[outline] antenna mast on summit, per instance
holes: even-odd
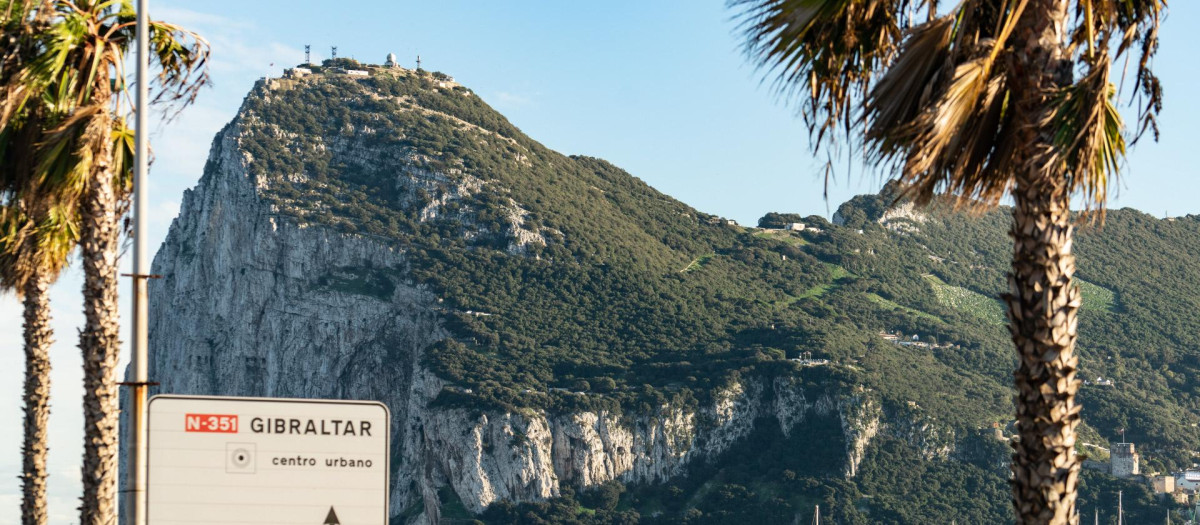
[[[417,55],[416,62],[416,68],[419,72],[421,69],[421,59],[420,55]]]
[[[310,55],[310,45],[307,44],[304,46],[305,50],[305,63],[306,65],[311,64]]]
[[[331,51],[331,59],[336,59],[337,57],[337,46],[332,46]]]

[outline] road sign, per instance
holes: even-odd
[[[390,418],[387,408],[378,402],[159,395],[149,402],[147,516],[149,525],[162,525],[206,523],[336,525],[388,523],[389,428]]]

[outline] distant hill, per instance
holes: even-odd
[[[237,116],[218,136],[201,182],[187,197],[154,268],[168,277],[151,285],[154,302],[171,306],[152,319],[155,377],[165,377],[163,392],[370,398],[386,401],[394,414],[393,517],[396,523],[478,519],[501,523],[539,518],[555,523],[805,521],[816,504],[836,523],[996,523],[1009,521],[1005,436],[1011,433],[1011,372],[1014,362],[998,301],[1009,251],[1006,210],[971,218],[937,207],[923,211],[878,195],[859,196],[840,207],[832,222],[807,216],[803,232],[742,227],[683,204],[601,159],[557,154],[526,136],[471,91],[444,74],[365,66],[365,78],[327,69],[259,82]],[[1095,455],[1124,429],[1143,453],[1143,471],[1168,471],[1192,463],[1198,436],[1200,328],[1200,219],[1159,220],[1132,210],[1115,210],[1103,230],[1083,230],[1077,250],[1085,302],[1081,317],[1084,418],[1082,453]],[[1129,523],[1158,523],[1165,511],[1140,484],[1088,473],[1082,498],[1085,512],[1124,489]],[[797,222],[797,215],[770,214],[761,225]]]

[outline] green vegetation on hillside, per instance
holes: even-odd
[[[616,523],[683,523],[777,522],[821,504],[838,523],[937,522],[952,514],[961,524],[1007,521],[1004,451],[978,431],[1010,420],[1013,354],[996,297],[1006,288],[1005,268],[1011,248],[1004,211],[969,219],[935,208],[901,235],[878,223],[891,201],[879,196],[861,196],[842,206],[837,227],[817,217],[776,214],[759,223],[805,222],[822,232],[763,232],[730,226],[669,197],[601,159],[557,154],[529,138],[465,87],[441,88],[430,73],[377,73],[366,79],[322,75],[270,89],[261,84],[245,101],[240,145],[252,158],[248,170],[263,182],[262,195],[285,220],[378,239],[403,249],[407,268],[340,271],[315,277],[312,287],[387,301],[403,275],[437,294],[449,337],[425,352],[426,365],[453,386],[435,400],[442,405],[559,411],[600,408],[651,413],[663,404],[698,407],[735,379],[787,375],[833,395],[860,389],[892,417],[924,423],[937,432],[922,446],[887,435],[871,446],[855,480],[843,479],[840,423],[813,417],[804,429],[785,438],[775,424],[760,424],[752,436],[715,464],[695,465],[685,478],[657,487],[607,486],[540,503],[495,505],[482,517],[491,522]],[[1081,376],[1114,378],[1115,387],[1084,387],[1086,434],[1103,439],[1126,427],[1156,468],[1169,469],[1191,462],[1200,402],[1200,259],[1189,247],[1200,246],[1200,219],[1167,222],[1119,209],[1102,232],[1084,231],[1077,245],[1085,304],[1081,317]],[[933,346],[900,346],[877,337],[883,331],[916,335]],[[934,449],[979,452],[970,458],[924,458]],[[829,365],[809,368],[787,360],[809,352]],[[515,244],[514,223],[545,241]],[[461,513],[448,493],[446,505]]]
[[[933,288],[938,300],[942,305],[967,312],[990,323],[1005,324],[1005,313],[1002,305],[997,299],[987,297],[975,291],[965,288],[947,284],[935,275],[929,274],[924,276]]]

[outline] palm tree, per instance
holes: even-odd
[[[70,205],[36,198],[37,186],[34,182],[36,147],[49,106],[34,98],[17,107],[6,106],[3,119],[9,123],[0,134],[0,290],[13,291],[22,296],[24,311],[24,349],[25,353],[23,466],[20,478],[22,482],[22,524],[38,525],[47,523],[47,469],[50,374],[49,350],[53,336],[50,326],[48,287],[59,275],[77,241],[77,220]],[[0,48],[0,103],[13,102],[12,90],[21,88],[10,74],[35,53],[36,34],[46,28],[47,18],[37,16],[30,0],[20,2],[0,1],[0,23],[4,36]]]
[[[36,33],[35,54],[22,62],[2,91],[6,99],[0,101],[0,110],[24,107],[34,97],[52,97],[64,111],[46,125],[37,146],[34,179],[39,190],[29,198],[38,203],[60,203],[78,212],[80,251],[85,280],[83,289],[85,321],[79,344],[84,360],[84,444],[81,524],[116,524],[118,412],[117,371],[119,349],[117,287],[118,244],[131,186],[130,135],[124,127],[122,105],[125,83],[123,67],[126,50],[135,37],[134,13],[129,0],[44,0],[34,18],[48,20],[48,25]],[[157,102],[180,107],[191,102],[206,81],[207,43],[200,37],[171,24],[153,21],[150,25],[150,59],[159,65]],[[18,125],[13,112],[0,111],[0,132]]]
[[[1077,523],[1076,492],[1079,464],[1073,453],[1080,408],[1076,401],[1078,359],[1074,352],[1080,293],[1073,283],[1071,198],[1078,197],[1102,220],[1108,183],[1117,173],[1126,145],[1110,71],[1113,60],[1134,57],[1134,88],[1142,103],[1135,140],[1147,129],[1157,134],[1155,118],[1161,107],[1161,87],[1151,68],[1164,0],[963,0],[951,9],[939,9],[937,0],[728,0],[739,16],[748,54],[776,77],[781,94],[802,99],[801,113],[818,148],[825,147],[830,160],[841,145],[861,144],[870,164],[896,168],[906,196],[922,204],[944,194],[963,207],[990,208],[1008,195],[1014,202],[1011,233],[1014,243],[1009,293],[1005,294],[1011,335],[1020,360],[1015,374],[1017,439],[1012,462],[1013,501],[1017,523]]]
[[[62,209],[49,209],[39,214],[42,220],[34,219],[26,213],[26,207],[33,204],[23,197],[13,196],[11,202],[0,208],[0,289],[14,291],[23,296],[24,318],[24,346],[26,361],[24,392],[24,426],[22,484],[22,522],[27,525],[47,523],[46,493],[46,455],[48,451],[47,428],[49,412],[50,371],[49,350],[54,335],[50,327],[48,287],[58,277],[76,243],[76,221],[66,215],[69,211]]]

